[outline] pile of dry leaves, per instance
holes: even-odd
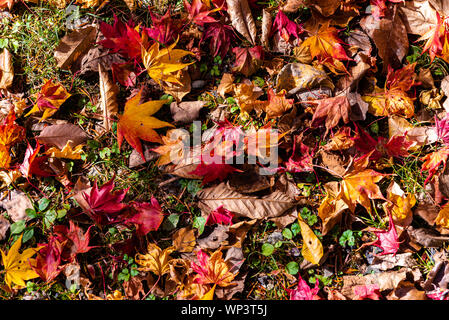
[[[89,299],[138,299],[168,297],[172,299],[268,299],[271,285],[284,293],[275,297],[294,300],[397,299],[449,299],[447,245],[449,238],[449,173],[446,164],[449,154],[449,65],[449,7],[444,0],[303,0],[269,1],[243,0],[123,1],[78,0],[74,4],[84,17],[70,20],[53,54],[61,79],[45,79],[39,88],[29,87],[23,77],[16,75],[21,60],[5,47],[0,53],[0,177],[2,184],[0,230],[2,298]],[[20,19],[21,12],[43,5],[53,10],[66,10],[69,0],[30,1],[0,0],[1,19]],[[270,271],[256,269],[270,260],[277,266]],[[138,179],[146,172],[151,177],[141,185]],[[74,86],[76,78],[88,86]]]

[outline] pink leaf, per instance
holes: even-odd
[[[309,287],[305,280],[304,281],[300,275],[298,277],[298,284],[297,289],[287,289],[288,292],[290,297],[290,300],[319,300],[321,299],[317,294],[319,290],[319,283],[317,278],[316,281],[315,286],[313,289]]]
[[[232,212],[226,209],[221,205],[210,213],[207,218],[206,225],[218,224],[231,225],[232,225],[232,220],[233,216],[234,216]]]

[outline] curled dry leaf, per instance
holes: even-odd
[[[13,82],[14,74],[14,70],[12,60],[12,56],[10,52],[5,48],[0,55],[0,90],[3,89],[9,89]]]
[[[112,81],[112,78],[109,74],[105,69],[102,64],[98,63],[100,92],[101,98],[100,104],[103,115],[103,126],[107,131],[111,130],[111,123],[112,117],[117,115],[118,109],[117,94],[119,93],[119,89],[117,85]]]
[[[291,63],[286,65],[285,65],[279,73],[276,80],[276,90],[279,91],[283,89],[287,91],[288,95],[294,94],[302,90],[310,89],[321,86],[328,87],[332,89],[335,87],[324,71],[315,68],[309,65],[304,64],[300,63]]]
[[[249,41],[253,44],[256,44],[257,30],[256,25],[253,18],[250,7],[247,0],[226,0],[229,15],[230,15],[232,26]]]

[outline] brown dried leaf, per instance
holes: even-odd
[[[46,127],[41,131],[39,136],[36,137],[39,142],[48,145],[56,146],[60,149],[62,149],[66,146],[69,141],[72,141],[69,143],[72,148],[87,141],[88,135],[85,131],[78,126],[70,123],[62,124],[51,125]]]
[[[7,89],[12,85],[14,76],[14,70],[12,62],[12,56],[10,52],[5,48],[0,55],[0,89]]]
[[[119,89],[117,85],[112,80],[112,78],[109,74],[99,62],[98,66],[99,72],[99,82],[101,99],[100,104],[103,114],[103,123],[104,127],[107,131],[111,131],[111,125],[110,121],[112,116],[116,116],[118,112],[118,107],[117,96]]]
[[[247,0],[226,0],[229,14],[232,22],[232,26],[249,41],[254,45],[256,44],[257,33],[257,29]]]
[[[97,33],[97,28],[93,26],[88,26],[88,27],[66,34],[61,40],[59,44],[55,50],[54,56],[57,62],[57,67],[67,71],[72,65],[76,61],[90,49],[94,43]]]
[[[195,232],[190,226],[188,227],[182,228],[175,232],[172,237],[172,244],[176,251],[181,252],[192,252],[196,244],[196,241]]]
[[[197,119],[198,119],[200,111],[206,103],[205,101],[187,101],[179,103],[173,101],[170,106],[170,110],[174,121],[181,123],[190,123]]]
[[[295,201],[279,190],[275,190],[272,194],[259,198],[255,196],[244,195],[237,192],[232,189],[225,183],[218,184],[219,185],[204,189],[198,192],[197,196],[199,200],[198,207],[206,212],[210,212],[211,208],[216,208],[221,205],[228,210],[241,216],[248,217],[252,219],[262,219],[280,216],[287,210],[295,205]]]
[[[370,37],[374,42],[378,50],[378,54],[383,61],[383,72],[386,72],[389,65],[395,68],[402,67],[401,62],[408,52],[409,44],[406,28],[399,14],[394,11],[384,18],[378,19],[371,15],[364,18],[359,22],[362,28]]]

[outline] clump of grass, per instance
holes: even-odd
[[[60,37],[64,35],[65,31],[64,21],[65,19],[65,13],[63,9],[51,8],[47,7],[44,5],[26,8],[20,18],[3,18],[0,22],[0,49],[6,48],[12,52],[17,60],[15,64],[21,66],[21,70],[16,71],[16,76],[23,77],[25,86],[31,88],[40,87],[45,79],[55,79],[61,81],[55,59],[53,55],[56,47],[59,43]]]

